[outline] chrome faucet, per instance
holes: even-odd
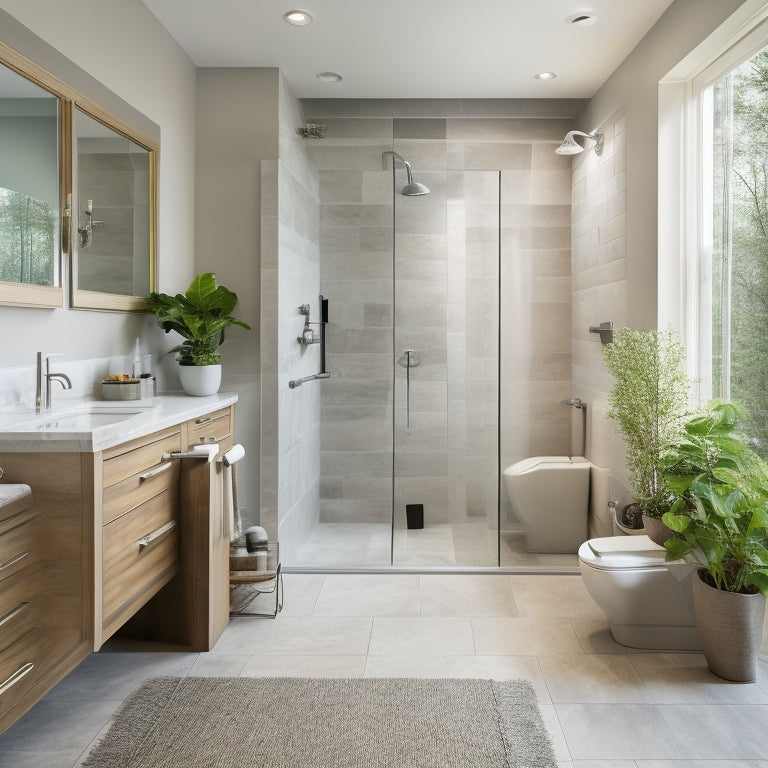
[[[65,390],[72,389],[72,385],[71,381],[67,375],[63,373],[50,372],[50,358],[59,354],[38,352],[37,357],[36,384],[35,407],[36,412],[50,410],[52,406],[52,400],[51,381],[55,380],[59,382]]]

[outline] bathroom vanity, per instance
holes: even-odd
[[[222,463],[206,456],[190,457],[192,447],[216,443],[220,455],[233,445],[235,395],[220,394],[209,397],[161,396],[146,410],[95,403],[39,416],[2,414],[0,426],[0,462],[4,483],[23,483],[31,486],[33,500],[22,509],[12,504],[0,508],[0,732],[9,726],[82,660],[118,631],[130,636],[173,643],[193,650],[210,650],[228,622],[229,595],[228,582],[229,531],[223,510]]]

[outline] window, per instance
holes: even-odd
[[[768,458],[768,48],[753,55],[700,91],[701,178],[700,295],[701,319],[708,322],[709,327],[700,329],[700,348],[703,380],[711,382],[709,395],[742,404],[747,412],[746,431],[753,438],[756,450]]]

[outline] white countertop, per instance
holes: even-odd
[[[38,414],[33,411],[12,410],[0,412],[0,451],[9,453],[38,452],[97,452],[183,422],[236,403],[238,398],[237,393],[220,393],[206,397],[192,397],[179,392],[158,395],[150,401],[88,401],[76,402]]]

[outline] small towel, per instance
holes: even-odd
[[[0,484],[0,507],[12,503],[32,494],[31,487],[25,484],[15,484],[10,483],[6,484]]]

